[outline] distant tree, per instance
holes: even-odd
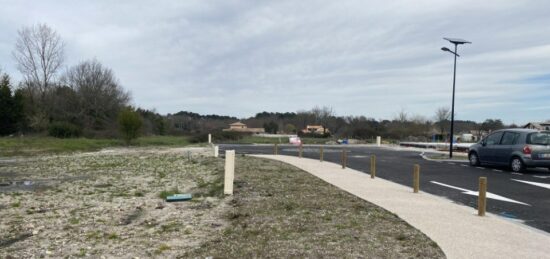
[[[404,108],[401,108],[401,109],[397,114],[394,119],[395,120],[401,123],[404,123],[408,121],[408,115]]]
[[[55,75],[61,67],[64,61],[64,44],[61,38],[57,32],[45,24],[39,24],[29,27],[25,27],[18,31],[18,37],[16,41],[15,49],[12,54],[18,64],[17,68],[23,75],[25,81],[37,89],[39,93],[43,95],[52,84]]]
[[[122,108],[126,106],[130,99],[129,94],[121,87],[112,70],[103,66],[101,63],[94,59],[82,62],[75,66],[68,69],[64,74],[61,81],[63,84],[73,89],[78,99],[79,106],[78,115],[81,119],[83,126],[88,129],[97,130],[101,130],[105,129],[107,125],[116,120],[117,115]]]
[[[322,107],[316,106],[311,110],[316,122],[317,123],[324,127],[323,128],[323,134],[326,134],[326,132],[329,122],[332,117],[334,117],[334,112],[332,108],[333,107],[325,106]]]
[[[296,127],[292,124],[288,123],[290,124],[286,124],[285,127],[285,132],[288,133],[296,133]]]
[[[263,124],[265,132],[273,134],[276,134],[278,131],[278,124],[276,122],[272,121]]]
[[[119,130],[122,135],[123,139],[128,146],[132,140],[136,139],[139,135],[140,130],[142,126],[143,122],[138,112],[134,111],[134,108],[128,107],[121,110],[118,117]]]
[[[451,114],[450,113],[450,109],[447,107],[440,107],[436,110],[435,117],[435,121],[438,126],[439,129],[441,134],[444,135],[445,135],[445,130],[449,120]]]
[[[504,126],[501,120],[499,119],[486,119],[481,125],[481,129],[488,132],[504,128]]]
[[[23,114],[22,97],[19,91],[12,95],[10,79],[8,75],[0,73],[1,77],[0,78],[0,135],[7,135],[15,133],[18,129],[22,119],[23,119]]]

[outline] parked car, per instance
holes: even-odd
[[[524,170],[528,167],[547,167],[550,171],[550,131],[540,131],[532,129],[505,129],[495,131],[490,134],[477,143],[471,146],[469,150],[469,160],[471,166],[478,166],[482,164],[501,165],[509,166],[513,172],[520,172]]]

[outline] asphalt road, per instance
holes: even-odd
[[[412,186],[413,164],[419,164],[421,168],[420,181],[420,189],[425,192],[447,198],[457,203],[477,208],[478,177],[484,176],[488,178],[487,211],[497,215],[521,222],[550,233],[550,171],[546,169],[533,169],[521,174],[512,173],[505,168],[493,167],[470,167],[467,163],[461,162],[431,161],[423,159],[418,151],[399,151],[387,148],[356,146],[332,146],[324,146],[324,160],[333,162],[340,163],[342,148],[346,149],[348,156],[348,167],[367,173],[370,171],[370,156],[374,154],[377,158],[376,176],[394,182],[408,186]],[[263,145],[239,145],[221,144],[219,153],[223,155],[224,150],[236,150],[236,154],[273,154],[273,146]],[[319,145],[304,145],[303,150],[303,157],[319,159]],[[279,154],[298,156],[298,147],[289,145],[279,145]]]

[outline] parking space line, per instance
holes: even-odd
[[[550,176],[545,176],[537,175],[533,175],[533,177],[538,178],[545,179],[550,178]]]
[[[518,175],[522,175],[524,174],[520,173],[513,172],[511,174]]]
[[[486,192],[487,198],[492,199],[508,202],[515,203],[528,206],[532,206],[529,204],[525,203],[511,199],[490,192]],[[434,181],[430,181],[430,183],[436,184],[442,186],[453,189],[461,191],[464,194],[468,195],[477,196],[479,195],[478,191],[474,191],[454,186]]]
[[[524,183],[527,184],[528,184],[544,188],[550,189],[550,184],[535,182],[526,181],[515,179],[511,179],[511,180]]]
[[[461,165],[461,166],[466,167],[468,167],[468,165],[462,164]]]
[[[450,162],[447,164],[454,165],[455,165],[455,163]]]
[[[478,169],[482,169],[483,170],[487,168],[482,167],[475,167]]]
[[[502,170],[494,169],[493,170],[493,171],[498,172],[504,172]]]

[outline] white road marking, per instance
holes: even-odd
[[[545,179],[550,178],[550,176],[545,176],[537,175],[533,175],[533,177],[538,178]]]
[[[493,171],[498,172],[504,172],[502,170],[494,169],[493,170]]]
[[[511,174],[518,175],[522,175],[524,174],[520,173],[513,172]]]
[[[492,199],[499,200],[507,202],[515,203],[523,205],[530,206],[529,204],[514,200],[498,195],[488,192],[487,191],[486,196],[487,198]],[[476,191],[469,190],[454,186],[441,183],[434,181],[429,181],[434,184],[435,184],[454,189],[462,191],[463,194],[478,196],[478,192]]]
[[[361,155],[355,155],[351,157],[358,158],[365,158],[369,156]]]
[[[522,180],[515,179],[511,179],[511,180],[524,183],[540,187],[550,189],[550,184],[535,182],[526,181]]]
[[[455,165],[455,163],[450,162],[447,164],[454,165]]]
[[[462,164],[461,165],[461,166],[466,167],[468,167],[468,165]]]
[[[485,169],[487,168],[481,167],[477,167],[476,168],[481,169]]]

